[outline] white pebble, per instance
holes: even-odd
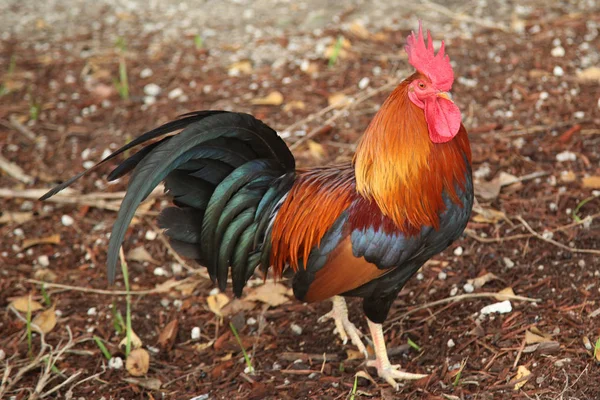
[[[97,309],[94,307],[92,307],[88,309],[87,314],[88,316],[92,316],[97,315]]]
[[[539,99],[541,100],[545,100],[549,98],[549,93],[544,91],[539,94]]]
[[[169,306],[170,302],[168,299],[161,299],[160,302],[161,306],[164,306],[162,307],[167,308]]]
[[[149,68],[144,68],[140,73],[140,77],[143,78],[147,78],[153,75],[153,71]]]
[[[359,81],[358,86],[360,90],[361,88],[361,90],[365,89],[369,86],[370,80],[368,77],[364,77]]]
[[[447,276],[447,275],[444,271],[440,271],[438,274],[438,279],[441,280],[446,280]]]
[[[556,156],[556,160],[560,162],[569,161],[575,161],[577,157],[576,154],[570,151],[564,151],[562,152],[557,154]]]
[[[452,297],[457,295],[458,291],[458,288],[457,287],[453,287],[450,292],[450,296]]]
[[[553,75],[559,77],[560,77],[564,76],[564,72],[563,68],[559,66],[555,66],[553,70]]]
[[[18,237],[20,237],[24,236],[24,232],[23,229],[19,228],[16,228],[13,232],[14,235]]]
[[[447,347],[450,348],[456,347],[455,346],[455,341],[454,343],[453,339],[449,339],[447,343]]]
[[[144,93],[148,96],[156,96],[161,93],[161,89],[157,84],[151,83],[150,83],[144,86]]]
[[[81,158],[84,160],[88,159],[91,153],[91,149],[89,148],[87,148],[83,150],[81,154]]]
[[[180,275],[183,271],[183,267],[181,264],[177,263],[173,263],[171,266],[172,272],[174,275]]]
[[[581,111],[578,111],[573,114],[575,118],[579,119],[583,119],[585,116],[585,112]]]
[[[255,318],[251,317],[249,318],[248,318],[246,322],[248,326],[249,325],[254,325],[258,322],[257,321]]]
[[[4,350],[0,349],[0,361],[2,361],[6,358],[6,354]]]
[[[564,57],[565,53],[565,49],[561,46],[560,45],[555,47],[551,50],[551,55],[554,57]]]
[[[417,280],[422,280],[424,279],[424,275],[422,273],[418,273],[416,277]]]
[[[63,226],[69,226],[73,225],[74,221],[74,220],[71,216],[67,215],[62,215],[61,220],[61,224],[62,222]]]
[[[516,265],[515,264],[510,258],[506,257],[504,257],[503,260],[504,263],[507,268],[512,268]]]
[[[585,260],[582,259],[578,261],[578,263],[579,267],[583,268],[584,266],[585,268],[586,264]]]
[[[552,239],[553,237],[553,232],[550,231],[546,229],[542,234],[542,237],[546,239]]]
[[[254,374],[254,370],[255,371],[253,366],[246,366],[244,370],[244,373],[249,374]]]
[[[460,76],[457,80],[459,84],[463,85],[470,88],[473,88],[477,86],[478,82],[476,79],[472,79],[461,77]]]
[[[145,96],[143,100],[145,105],[149,106],[155,103],[156,103],[156,97],[152,96]]]
[[[302,329],[300,326],[294,323],[292,323],[290,327],[293,333],[299,336],[301,335],[303,330]]]
[[[171,99],[175,99],[183,95],[184,91],[180,88],[175,88],[168,93],[168,98]]]
[[[499,302],[492,304],[486,306],[481,309],[480,312],[481,315],[485,315],[494,313],[498,313],[502,314],[504,313],[508,313],[512,311],[512,305],[510,301],[508,300],[504,300],[506,301]]]
[[[37,258],[37,260],[39,265],[43,267],[47,267],[50,265],[49,258],[47,255],[42,255]]]
[[[459,247],[455,248],[453,253],[457,256],[461,256],[463,253],[463,249],[460,245]]]
[[[109,369],[112,369],[119,370],[123,368],[123,360],[119,357],[113,357],[108,361],[108,365]]]
[[[82,166],[86,169],[89,169],[93,167],[95,165],[94,161],[89,160],[82,162]]]
[[[197,327],[193,327],[191,333],[191,338],[192,340],[196,340],[200,339],[201,332],[200,328],[196,326]]]
[[[167,271],[164,268],[160,267],[156,267],[153,272],[155,276],[166,276],[168,275]]]
[[[475,288],[474,288],[473,284],[469,283],[467,283],[463,286],[463,290],[467,293],[471,293],[473,292]]]
[[[156,239],[158,234],[154,231],[152,230],[148,230],[145,234],[145,239],[149,241],[152,241]]]

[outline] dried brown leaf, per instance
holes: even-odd
[[[134,349],[139,349],[142,345],[143,344],[141,340],[136,333],[132,330],[131,335],[131,348]],[[127,337],[124,337],[119,344],[119,348],[125,348],[126,346],[127,341]]]
[[[161,332],[158,339],[158,343],[162,348],[167,350],[171,348],[176,338],[178,332],[179,324],[178,320],[174,319],[166,325],[164,329]]]
[[[247,60],[243,60],[234,63],[229,66],[228,70],[230,74],[248,74],[252,73],[253,69],[251,62]]]
[[[525,366],[521,365],[518,368],[516,377],[515,378],[517,381],[523,378],[528,377],[532,374],[531,373]],[[518,390],[524,386],[527,382],[528,378],[524,380],[516,383],[515,382],[514,390]]]
[[[20,312],[26,312],[30,309],[32,313],[37,311],[43,309],[42,304],[34,300],[32,300],[31,295],[27,295],[14,299],[10,304],[14,309]]]
[[[41,238],[27,239],[24,240],[21,246],[22,250],[24,250],[30,247],[40,244],[51,244],[55,245],[60,244],[60,240],[61,238],[59,234],[54,234],[49,236]]]
[[[304,110],[306,107],[305,102],[301,101],[294,100],[289,102],[284,105],[283,110],[284,111],[286,112],[294,110]]]
[[[202,352],[207,349],[213,346],[213,345],[215,341],[213,340],[208,341],[210,342],[196,344],[192,347],[198,352]]]
[[[218,294],[208,296],[207,303],[209,310],[219,317],[223,317],[222,309],[229,301],[228,296],[223,293],[216,293]]]
[[[511,299],[506,295],[513,296],[515,296],[514,289],[513,291],[512,287],[508,287],[504,289],[498,292],[499,293],[495,296],[494,297],[499,301],[503,301]]]
[[[507,220],[507,216],[504,212],[492,209],[482,208],[478,208],[473,210],[478,214],[473,217],[473,222],[483,223],[487,223],[494,224],[502,220]]]
[[[126,363],[126,369],[130,375],[135,376],[143,376],[148,372],[150,360],[149,353],[144,349],[139,348],[132,351],[127,358]]]
[[[254,309],[256,305],[256,303],[252,301],[247,301],[249,300],[245,299],[234,299],[227,304],[222,308],[221,312],[224,316],[228,316],[237,314],[242,311],[248,311]]]
[[[527,345],[531,345],[531,344],[547,342],[551,341],[552,340],[548,337],[542,334],[542,335],[533,332],[529,330],[528,329],[525,333],[525,341]]]
[[[276,307],[289,301],[285,294],[288,293],[287,288],[283,285],[279,283],[268,282],[263,285],[259,286],[255,288],[246,296],[246,300],[253,301],[259,301],[263,303],[267,304],[273,307]]]
[[[347,356],[347,360],[363,359],[365,358],[364,354],[360,351],[353,349],[346,349]]]
[[[41,281],[48,282],[55,282],[57,278],[57,274],[50,270],[51,269],[43,268],[45,269],[40,269],[35,271],[34,274],[34,278]]]
[[[596,189],[600,189],[600,176],[588,176],[590,177],[585,177],[582,179],[582,183],[583,187],[587,188]]]
[[[577,75],[578,80],[584,82],[591,82],[595,81],[600,83],[600,67],[594,66],[592,66],[579,72]]]
[[[307,141],[309,152],[313,158],[317,160],[321,160],[325,155],[325,151],[323,146],[319,143],[312,140]]]
[[[56,325],[57,321],[55,309],[55,304],[51,308],[36,315],[32,322],[33,324],[37,325],[42,332],[46,334],[53,330]]]
[[[352,34],[362,39],[366,39],[370,37],[371,35],[362,22],[358,20],[356,20],[350,25],[349,30]]]
[[[152,258],[151,254],[142,246],[140,246],[133,249],[128,252],[126,257],[128,261],[144,262],[148,262],[157,265],[161,263]]]
[[[489,272],[477,278],[467,280],[469,284],[470,283],[471,283],[475,289],[481,288],[483,286],[487,283],[493,280],[500,279],[494,274]]]
[[[339,108],[343,107],[344,106],[350,102],[350,98],[343,93],[334,93],[328,97],[328,102],[329,106],[335,106]]]
[[[34,217],[32,212],[12,212],[4,211],[0,217],[0,225],[8,223],[15,223],[20,225],[29,221]]]
[[[162,383],[159,379],[155,378],[133,378],[127,377],[122,380],[128,383],[136,385],[146,389],[156,391],[160,390]]]
[[[251,100],[251,104],[256,105],[261,105],[278,106],[282,104],[284,99],[282,94],[278,91],[274,91],[270,93],[265,97],[261,98],[258,98]]]

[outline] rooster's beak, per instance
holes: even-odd
[[[440,92],[436,94],[438,95],[437,96],[444,99],[448,100],[452,102],[452,100],[450,94],[447,92]]]

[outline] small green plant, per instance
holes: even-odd
[[[125,355],[128,357],[131,351],[132,333],[131,306],[131,299],[129,279],[128,272],[128,268],[122,248],[121,247],[120,252],[121,264],[126,293],[126,346]]]
[[[113,327],[116,333],[116,334],[120,336],[126,329],[126,325],[122,315],[120,311],[116,308],[116,306],[114,302],[114,300],[111,307],[111,311],[113,319]]]
[[[247,366],[249,371],[252,372],[254,371],[251,361],[242,343],[238,333],[237,330],[234,325],[230,322],[229,325],[241,349]]]
[[[339,367],[338,369],[340,370],[338,371],[342,373],[345,372],[345,366],[343,362],[340,362]]]
[[[335,44],[332,52],[329,57],[328,63],[328,67],[331,68],[335,65],[338,59],[343,46],[344,41],[344,37],[340,35],[337,40]]]
[[[408,345],[417,351],[421,351],[421,347],[409,338],[407,340]]]
[[[200,50],[204,48],[204,43],[202,37],[198,34],[194,36],[194,43],[197,50]]]
[[[37,102],[33,101],[30,104],[30,108],[29,112],[30,116],[30,119],[34,121],[37,121],[39,117],[41,109],[41,105]]]
[[[598,359],[598,355],[600,352],[600,336],[599,336],[595,344],[594,349],[594,355],[593,353],[594,358]]]
[[[459,385],[463,369],[465,368],[467,360],[465,359],[464,358],[461,362],[461,364],[458,372],[457,373],[453,382],[453,387],[457,387]]]
[[[358,380],[358,376],[355,375],[354,380],[354,382],[352,390],[350,396],[350,400],[354,400],[356,395],[357,389]]]
[[[100,350],[106,359],[109,360],[113,357],[102,341],[98,336],[94,335],[93,338],[93,339]]]
[[[572,218],[573,218],[575,222],[581,222],[581,218],[577,215],[579,211],[584,205],[598,197],[600,197],[598,195],[594,195],[587,198],[578,203],[578,204],[572,213]]]
[[[17,55],[13,54],[10,59],[9,65],[7,71],[7,79],[10,79],[16,68],[16,56]],[[10,91],[3,82],[1,85],[0,83],[0,97],[4,95],[9,93]]]
[[[126,43],[124,37],[119,37],[115,44],[119,52],[119,79],[114,79],[114,84],[120,96],[123,100],[129,100],[129,90],[127,68],[125,56],[126,47]]]
[[[46,285],[44,284],[42,284],[41,288],[41,292],[43,299],[44,302],[46,306],[51,306],[52,304],[50,297],[46,289]]]

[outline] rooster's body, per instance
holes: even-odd
[[[119,248],[138,205],[162,180],[175,205],[162,211],[159,221],[175,250],[207,267],[210,275],[223,291],[230,276],[237,297],[257,267],[272,268],[277,277],[289,266],[294,270],[292,286],[298,300],[313,302],[339,296],[361,297],[375,345],[378,373],[392,384],[395,379],[420,377],[394,370],[387,359],[380,325],[386,318],[391,305],[406,282],[428,259],[440,252],[461,235],[468,221],[473,201],[470,146],[458,110],[443,92],[449,90],[453,77],[447,73],[443,50],[434,58],[431,43],[425,48],[421,30],[418,37],[409,38],[409,60],[419,70],[399,85],[377,113],[361,140],[352,163],[302,170],[296,170],[293,156],[276,132],[250,115],[218,111],[194,112],[147,133],[112,154],[104,162],[140,144],[147,144],[114,170],[108,179],[116,179],[133,170],[128,188],[111,235],[108,252],[109,279],[114,280]],[[334,307],[337,329],[347,330],[353,341],[364,351],[354,327],[347,319],[344,306],[335,300]],[[49,192],[48,197],[72,183],[81,174]],[[437,66],[444,73],[430,72]]]

